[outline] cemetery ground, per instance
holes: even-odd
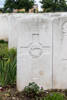
[[[59,89],[53,90],[44,90],[41,86],[41,88],[35,83],[34,82],[30,83],[29,84],[29,85],[24,88],[23,92],[18,92],[16,86],[16,49],[10,49],[9,51],[8,47],[8,43],[3,41],[4,40],[0,41],[0,100],[67,100],[67,90],[57,90]]]
[[[25,93],[25,91],[21,92],[19,92],[17,91],[15,86],[7,86],[9,87],[5,87],[0,90],[0,100],[67,100],[67,90],[54,90],[40,91],[39,93],[35,94],[34,92],[32,93]]]

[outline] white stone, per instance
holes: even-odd
[[[53,21],[53,88],[56,89],[54,88],[63,89],[67,89],[67,17],[60,17],[56,19]]]
[[[46,18],[50,20],[49,21],[53,20],[54,19],[62,16],[64,16],[62,17],[67,16],[67,13],[50,13],[36,14],[28,14],[24,13],[26,14],[11,14],[9,18],[10,19],[9,24],[10,22],[9,28],[10,30],[9,35],[8,39],[9,37],[9,48],[16,47],[17,47],[17,45],[18,37],[22,35],[22,31],[25,30],[27,31],[24,26],[24,24],[22,28],[22,25],[24,22],[27,24],[27,22],[24,21],[27,20],[33,17],[38,16],[44,17],[44,21]],[[35,19],[36,19],[36,18],[35,17]],[[32,30],[31,29],[31,31],[32,31]]]
[[[67,72],[67,13],[45,13],[43,14],[0,14],[0,39],[8,39],[9,48],[13,48],[13,47],[17,48],[17,86],[19,91],[22,91],[25,86],[28,85],[29,82],[36,82],[39,86],[43,86],[45,90],[46,89],[52,89],[50,88],[56,89],[54,88],[63,89],[67,89],[67,78],[66,80]]]
[[[4,14],[0,14],[0,39],[6,39],[4,40],[8,39],[9,29],[8,16],[10,15],[6,14],[8,15]]]
[[[29,84],[29,82],[33,82],[37,83],[41,88],[43,86],[44,89],[51,89],[52,87],[52,25],[48,18],[44,18],[44,16],[39,15],[35,15],[31,17],[30,17],[26,19],[26,17],[23,21],[23,18],[20,22],[22,23],[20,24],[22,28],[22,35],[20,36],[18,41],[19,41],[18,45],[17,56],[17,62],[18,60],[17,65],[17,87],[19,91],[22,91],[23,90],[25,86]]]

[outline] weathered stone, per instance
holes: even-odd
[[[53,88],[56,89],[54,88],[63,89],[67,89],[67,17],[60,17],[56,19],[53,21]]]
[[[52,89],[50,88],[57,89],[55,88],[62,89],[67,89],[67,78],[66,80],[67,72],[67,45],[66,47],[67,39],[67,13],[47,13],[43,14],[3,14],[5,15],[1,14],[0,17],[0,39],[8,39],[9,48],[17,47],[17,86],[19,91],[22,91],[24,87],[24,86],[28,85],[29,82],[36,82],[39,86],[43,86],[45,90],[46,89]]]
[[[21,24],[22,30],[22,34],[18,41],[19,41],[18,45],[17,56],[17,62],[18,60],[17,65],[17,87],[19,91],[22,91],[23,90],[25,86],[29,84],[29,82],[33,82],[37,83],[41,88],[43,86],[44,89],[48,89],[52,88],[52,27],[51,20],[50,22],[48,18],[43,19],[45,18],[44,17],[39,15],[34,15],[36,16],[33,16],[27,19],[22,20],[19,22],[23,22]]]

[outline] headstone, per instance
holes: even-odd
[[[45,21],[45,19],[49,19],[50,22],[51,20],[62,16],[66,16],[67,14],[67,13],[50,13],[36,14],[25,14],[27,13],[23,14],[18,14],[14,13],[16,14],[11,14],[9,18],[10,19],[9,22],[10,23],[9,28],[10,29],[9,34],[9,38],[8,36],[9,40],[9,48],[13,48],[13,47],[17,48],[18,40],[19,35],[21,34],[22,36],[23,29],[24,31],[25,33],[26,28],[25,31],[24,28],[25,28],[23,24],[23,28],[22,25],[27,18],[28,20],[33,17],[38,15],[39,16],[43,17],[41,16],[43,16]],[[26,24],[27,24],[27,23],[26,22]],[[8,31],[7,30],[7,32],[8,32]]]
[[[0,39],[8,40],[9,28],[8,19],[8,15],[4,14],[0,14]]]
[[[33,15],[35,16],[30,16],[27,18],[22,19],[24,20],[18,21],[21,22],[21,30],[22,30],[20,34],[22,34],[19,37],[18,43],[17,56],[17,87],[19,91],[22,91],[26,85],[27,85],[31,82],[34,82],[38,84],[39,86],[44,88],[45,89],[51,89],[52,87],[52,27],[51,20],[48,18],[44,18],[44,16],[42,15]]]
[[[63,89],[67,89],[67,17],[58,17],[60,18],[56,18],[53,22],[53,88],[56,89],[54,88]]]
[[[9,41],[9,47],[17,47],[17,87],[19,91],[22,91],[26,85],[28,85],[29,82],[34,82],[38,84],[39,86],[43,86],[44,89],[57,89],[55,88],[61,89],[65,89],[67,88],[66,84],[67,84],[66,74],[67,76],[67,49],[66,45],[67,39],[67,17],[67,13],[47,13],[43,14],[15,14],[11,15],[10,22],[11,22]]]

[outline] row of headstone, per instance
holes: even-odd
[[[9,22],[8,20],[9,24],[8,22],[9,32],[8,36],[9,44],[9,48],[16,47],[17,47],[19,35],[20,36],[24,35],[21,33],[26,33],[27,29],[24,29],[27,27],[24,25],[28,25],[27,23],[29,20],[30,21],[30,18],[32,21],[34,17],[36,20],[42,18],[44,18],[44,22],[46,19],[48,24],[49,21],[51,23],[51,27],[54,22],[54,20],[59,19],[57,18],[65,19],[66,16],[67,18],[67,13],[45,13],[43,14],[11,14],[8,18]],[[33,25],[32,26],[30,25],[29,25],[30,26],[30,28],[31,29],[33,28],[31,28]],[[46,25],[46,21],[44,24]],[[53,30],[53,26],[52,29],[50,30]],[[37,26],[36,24],[35,28]],[[38,19],[37,17],[38,15]],[[31,23],[29,22],[29,24]],[[34,30],[31,30],[32,31]]]
[[[16,41],[14,41],[17,38],[19,32],[16,31],[17,26],[19,27],[20,25],[18,25],[16,26],[17,23],[16,23],[17,19],[20,19],[20,22],[23,19],[28,17],[34,16],[34,14],[0,14],[0,39],[4,39],[9,41],[9,48],[11,48],[11,47],[17,47],[17,42]],[[44,14],[38,14],[42,16],[43,15],[45,19],[45,17],[47,18],[47,17],[50,17],[48,19],[53,17],[58,17],[58,16],[66,16],[67,15],[67,13],[44,13]],[[22,31],[20,27],[20,31]],[[11,37],[13,38],[11,39]],[[13,39],[14,37],[15,39]],[[12,26],[10,27],[10,26]],[[17,34],[15,35],[15,34]],[[35,14],[36,15],[36,14]],[[13,25],[14,25],[14,26]],[[13,26],[13,27],[12,27]],[[15,26],[16,26],[16,27]],[[15,28],[14,27],[15,27]],[[14,29],[13,28],[14,28]],[[13,37],[12,36],[13,36]]]
[[[67,55],[67,21],[67,16],[65,14],[59,15],[55,15],[47,16],[49,15],[44,16],[44,14],[38,14],[34,15],[24,15],[24,17],[18,17],[16,18],[16,22],[13,27],[14,30],[18,35],[16,39],[16,35],[14,39],[17,40],[14,42],[18,44],[17,47],[17,87],[19,91],[21,91],[23,90],[25,86],[29,84],[29,82],[34,82],[38,84],[39,86],[44,88],[45,89],[67,89]]]
[[[8,31],[7,29],[8,37],[9,48],[16,47],[17,49],[17,87],[19,91],[22,91],[26,85],[28,85],[29,82],[33,82],[37,83],[37,84],[45,89],[57,89],[55,88],[62,89],[67,89],[67,77],[66,79],[67,73],[67,37],[67,13],[47,13],[49,14],[45,13],[47,14],[11,14],[8,19]],[[6,28],[7,25],[5,24],[1,24],[6,26],[4,27],[3,28],[3,29]],[[1,34],[1,30],[0,32]]]

